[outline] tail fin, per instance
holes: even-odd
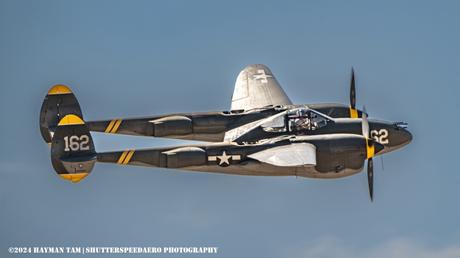
[[[51,147],[51,160],[54,168],[58,175],[67,180],[77,183],[88,175],[93,168],[96,161],[97,156],[91,135],[87,126],[79,116],[72,114],[70,114],[63,117],[59,122],[53,136]]]
[[[64,85],[59,84],[52,87],[48,92],[45,98],[41,108],[40,117],[40,130],[43,138],[46,143],[51,143],[53,135],[60,120],[64,117],[69,114],[73,114],[83,118],[81,109],[79,104],[75,96],[72,92],[70,88]]]

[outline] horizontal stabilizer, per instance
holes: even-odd
[[[247,156],[258,161],[276,166],[285,167],[312,166],[316,166],[316,148],[313,144],[307,143],[295,143],[271,148],[258,152],[252,154]]]

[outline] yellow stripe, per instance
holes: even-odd
[[[134,150],[131,150],[125,159],[126,160],[122,163],[125,165],[128,164],[132,157],[134,153]]]
[[[113,129],[109,132],[112,133],[116,133],[122,121],[121,119],[120,119],[116,121],[113,127]]]
[[[117,162],[118,164],[122,164],[128,152],[129,151],[124,151],[121,155]]]
[[[109,133],[111,130],[113,126],[116,121],[117,120],[111,120],[111,121],[107,127],[105,131],[105,133]]]
[[[374,157],[375,153],[375,149],[374,145],[370,146],[369,145],[368,139],[366,139],[366,145],[367,155],[367,159]]]
[[[358,118],[358,114],[357,110],[350,107],[349,109],[350,111],[350,117],[353,118]]]

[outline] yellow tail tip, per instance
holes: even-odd
[[[71,89],[68,86],[60,84],[56,84],[58,85],[54,85],[48,92],[48,95],[68,94],[72,93]]]
[[[79,117],[78,116],[73,114],[70,114],[65,116],[59,121],[58,126],[69,125],[80,125],[85,124],[83,120]]]
[[[77,183],[86,177],[90,173],[75,173],[73,174],[60,174],[60,177],[66,180],[70,181],[74,183]]]

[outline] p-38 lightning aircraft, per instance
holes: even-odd
[[[257,176],[297,176],[315,178],[339,178],[355,174],[362,170],[367,159],[367,173],[370,198],[373,199],[373,157],[401,148],[410,142],[412,137],[405,123],[368,119],[365,110],[356,109],[355,81],[353,69],[350,84],[350,105],[334,104],[310,104],[294,105],[285,93],[268,67],[258,64],[248,66],[239,73],[236,82],[230,111],[193,113],[180,113],[139,118],[116,119],[85,122],[79,103],[69,87],[62,85],[55,85],[48,92],[42,105],[40,116],[40,128],[43,139],[51,145],[51,159],[54,169],[62,178],[76,183],[86,177],[92,170],[96,162],[179,169],[183,170]],[[157,148],[96,153],[90,131],[98,132],[204,141],[208,143]]]

